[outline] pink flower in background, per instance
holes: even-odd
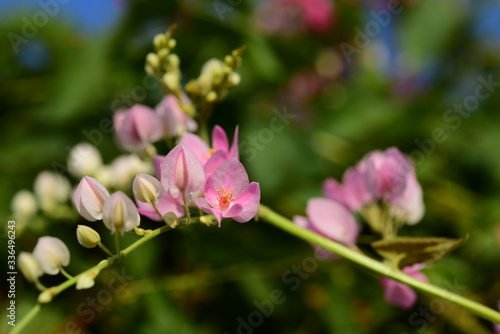
[[[333,23],[333,3],[329,0],[270,0],[265,2],[257,8],[255,15],[258,26],[267,33],[280,34],[287,36],[295,35],[302,30],[306,29],[314,33],[323,33],[329,30]]]
[[[181,144],[185,145],[188,149],[192,151],[199,161],[204,165],[206,174],[210,174],[214,172],[217,167],[223,162],[232,158],[239,159],[238,134],[238,126],[235,129],[232,145],[229,147],[229,141],[225,131],[220,126],[216,125],[213,130],[212,135],[212,148],[209,147],[208,144],[195,134],[187,133],[184,134],[181,139]]]
[[[169,192],[172,197],[177,198],[182,195],[190,204],[192,199],[193,198],[199,196],[203,189],[205,181],[205,174],[202,165],[196,156],[184,145],[180,144],[173,148],[167,155],[161,166],[161,183],[164,189]]]
[[[311,230],[310,231],[321,235],[320,231],[315,228],[315,227],[307,217],[299,216],[294,216],[293,218],[293,222],[297,225],[305,229]],[[310,243],[311,247],[315,250],[315,252],[320,259],[325,260],[331,260],[339,258],[337,255],[317,245]]]
[[[93,178],[85,175],[81,180],[77,187],[75,189],[72,196],[72,201],[79,214],[89,221],[94,221],[102,219],[102,211],[105,200],[110,196],[108,190],[100,182]]]
[[[385,277],[379,278],[384,291],[384,296],[385,300],[389,303],[397,306],[404,309],[408,309],[414,306],[417,300],[417,295],[415,291],[407,285]],[[427,276],[419,271],[424,268],[425,268],[425,264],[415,264],[408,267],[403,268],[402,272],[417,279],[424,282],[428,282]]]
[[[159,212],[163,216],[167,213],[171,212],[175,214],[176,217],[180,217],[184,216],[185,212],[182,202],[182,197],[174,198],[167,192],[164,192],[156,204]],[[136,200],[137,205],[139,214],[147,217],[152,220],[157,221],[162,221],[162,219],[156,212],[151,204],[142,202]]]
[[[391,205],[391,212],[393,216],[410,224],[414,224],[421,220],[425,211],[422,190],[416,177],[415,171],[410,160],[396,148],[390,148],[384,151],[374,151],[368,154],[354,167],[348,169],[344,174],[342,184],[333,179],[327,179],[323,185],[323,191],[326,197],[340,202],[351,211],[359,211],[366,205],[382,200]]]
[[[313,198],[308,201],[306,211],[309,224],[302,224],[305,221],[299,221],[302,225],[306,225],[307,228],[323,236],[338,242],[349,244],[354,244],[361,229],[350,212],[341,204],[333,200],[326,198]]]
[[[119,144],[127,150],[134,152],[143,153],[148,151],[152,143],[162,138],[163,132],[163,128],[159,116],[149,107],[142,105],[136,105],[127,110],[118,112],[114,115],[113,120],[115,130]]]
[[[161,102],[156,106],[156,112],[159,116],[162,122],[163,126],[164,135],[168,137],[177,137],[188,131],[192,132],[196,131],[198,127],[196,122],[183,111],[176,96],[169,94],[163,98]]]
[[[249,183],[248,176],[243,165],[236,158],[232,158],[219,165],[212,175],[207,176],[204,190],[205,198],[196,198],[195,203],[200,209],[207,213],[215,215],[220,225],[222,218],[232,218],[241,223],[251,220],[257,213],[260,201],[260,189],[259,184],[255,182]]]

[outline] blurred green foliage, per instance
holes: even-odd
[[[500,298],[499,264],[500,192],[500,113],[500,91],[496,87],[469,116],[446,120],[446,111],[475,93],[479,77],[500,82],[500,47],[476,31],[488,6],[499,7],[492,1],[479,4],[455,0],[409,2],[375,38],[348,62],[338,45],[343,42],[355,45],[356,29],[374,20],[369,14],[371,2],[335,0],[335,23],[328,33],[317,35],[304,32],[292,37],[267,34],[256,27],[254,13],[259,1],[244,1],[225,13],[223,22],[215,13],[212,1],[131,1],[118,27],[95,38],[83,36],[55,18],[30,43],[42,43],[48,58],[40,69],[27,68],[13,51],[7,38],[0,39],[0,155],[2,163],[0,203],[1,221],[8,221],[10,200],[19,189],[32,189],[37,172],[51,169],[54,162],[65,164],[69,148],[87,139],[84,132],[99,128],[100,120],[111,117],[113,106],[140,103],[154,106],[163,96],[159,88],[148,90],[146,96],[133,97],[134,88],[144,85],[144,57],[151,49],[152,37],[174,23],[178,24],[176,53],[180,56],[184,80],[198,76],[202,64],[211,57],[220,58],[242,44],[247,46],[240,71],[242,81],[217,108],[211,124],[221,124],[229,133],[239,123],[241,141],[256,152],[241,156],[252,180],[261,182],[262,202],[289,217],[303,213],[308,198],[321,195],[321,182],[327,177],[341,178],[342,172],[371,150],[395,146],[415,158],[427,209],[422,223],[402,229],[402,235],[460,237],[470,234],[467,243],[443,260],[425,271],[434,283],[493,307]],[[384,302],[377,278],[344,262],[321,263],[293,292],[284,275],[313,254],[310,246],[258,220],[247,224],[225,223],[221,229],[193,226],[173,231],[143,247],[116,267],[135,277],[90,321],[76,309],[108,286],[112,273],[104,273],[92,290],[77,291],[70,289],[46,307],[27,329],[27,333],[64,333],[66,324],[74,322],[82,333],[237,333],[238,317],[245,319],[278,288],[285,298],[253,333],[421,333],[487,332],[492,325],[484,321],[475,322],[460,310],[447,305],[427,319],[417,311],[434,304],[423,297],[412,310],[400,310]],[[73,259],[68,271],[76,273],[99,261],[101,253],[78,246],[74,235],[76,222],[57,222],[38,232],[36,226],[17,238],[17,250],[31,250],[40,234],[60,237],[69,245]],[[19,321],[36,299],[37,291],[18,275],[16,300]],[[296,117],[268,140],[262,131],[270,127],[270,120],[285,109]],[[107,163],[119,153],[111,133],[104,133],[98,147]],[[19,17],[7,17],[0,25],[0,36],[21,29]],[[326,70],[334,68],[333,74],[325,75],[319,58],[327,52]],[[445,141],[432,140],[436,128],[444,130]],[[61,277],[43,277],[45,285],[60,283]],[[258,148],[251,145],[253,138],[260,140]],[[111,243],[110,236],[102,232],[104,240]],[[0,328],[7,329],[4,315]]]

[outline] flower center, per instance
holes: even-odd
[[[217,189],[217,197],[216,197],[219,202],[219,209],[224,210],[228,209],[228,208],[230,204],[235,198],[232,197],[232,188],[227,191],[223,188],[221,189]]]

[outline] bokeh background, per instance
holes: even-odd
[[[433,283],[493,307],[500,298],[499,262],[500,224],[500,2],[492,0],[414,0],[410,1],[344,0],[329,1],[255,0],[18,1],[0,0],[0,98],[1,220],[6,223],[11,216],[10,200],[19,189],[32,190],[35,178],[41,170],[63,170],[71,147],[89,138],[114,111],[140,103],[154,107],[162,98],[162,89],[145,85],[144,58],[152,49],[152,37],[178,23],[176,54],[180,55],[184,81],[198,76],[203,63],[213,57],[221,58],[240,45],[246,45],[239,84],[217,108],[211,123],[222,125],[230,134],[237,123],[240,127],[240,145],[247,145],[242,157],[252,180],[261,182],[262,202],[289,217],[303,213],[308,198],[321,195],[321,183],[327,177],[340,178],[344,170],[372,150],[396,146],[414,159],[424,192],[426,215],[419,225],[403,228],[400,234],[415,236],[469,237],[467,243],[425,271]],[[226,223],[221,229],[193,226],[168,233],[131,255],[115,269],[134,277],[91,313],[88,298],[98,298],[113,277],[112,271],[103,273],[93,289],[81,291],[70,289],[41,311],[25,333],[238,333],[238,316],[245,320],[276,289],[283,291],[285,299],[259,326],[239,333],[489,333],[492,325],[452,306],[424,296],[414,308],[404,311],[384,302],[378,278],[343,261],[319,263],[294,292],[282,276],[313,254],[310,246],[261,221],[246,224]],[[39,213],[17,236],[17,251],[31,251],[40,235],[53,235],[66,241],[73,257],[68,270],[74,274],[101,260],[100,251],[81,248],[75,238],[76,223],[85,223],[72,213],[53,218]],[[18,274],[16,301],[18,322],[37,298],[37,290]],[[102,130],[97,146],[107,164],[123,151],[117,148],[112,132]],[[294,115],[281,131],[269,132],[270,122],[277,113]],[[2,329],[7,329],[5,310],[8,301],[2,284]],[[62,277],[42,277],[46,285],[58,284]],[[5,239],[1,238],[2,254],[6,254]],[[101,225],[104,240],[111,238]],[[66,173],[73,184],[79,181]]]

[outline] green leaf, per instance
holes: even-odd
[[[422,263],[431,264],[439,261],[447,254],[460,245],[465,242],[468,236],[459,239],[435,237],[422,238],[418,237],[397,237],[392,239],[380,240],[372,243],[371,245],[378,254],[402,268],[408,266],[418,263]]]

